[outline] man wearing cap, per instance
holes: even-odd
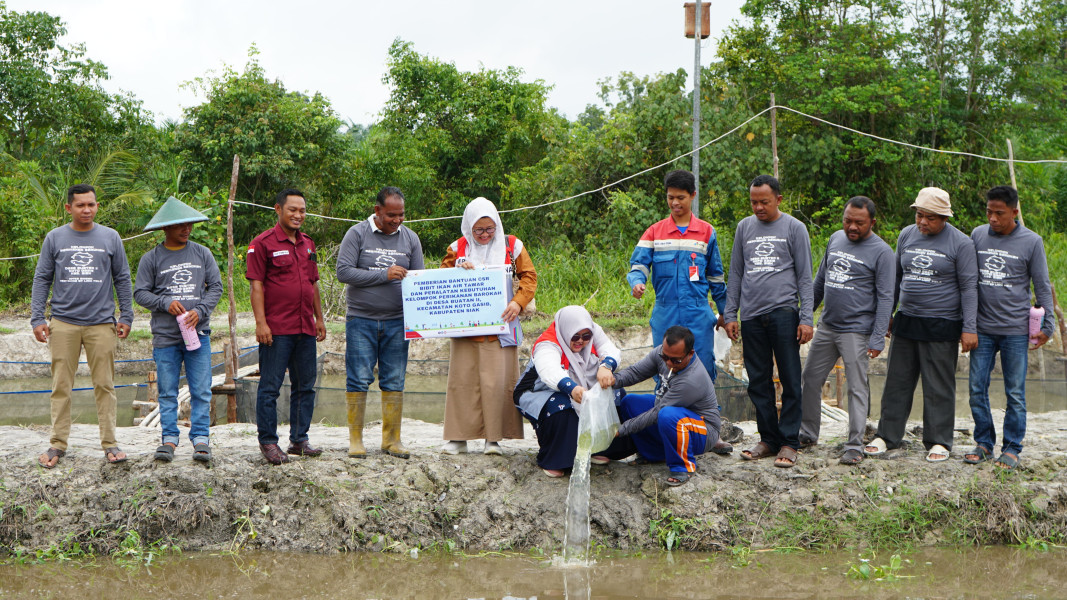
[[[920,190],[912,207],[916,210],[915,223],[904,228],[898,238],[896,253],[896,313],[891,323],[892,339],[877,435],[864,449],[867,455],[879,455],[902,444],[908,417],[911,411],[916,384],[921,375],[923,382],[923,442],[929,463],[948,460],[952,446],[955,410],[955,375],[959,344],[965,353],[977,347],[976,323],[978,270],[974,244],[969,237],[947,222],[953,214],[948,193],[942,189],[930,187]]]
[[[802,374],[799,347],[811,339],[813,332],[813,287],[809,236],[802,222],[779,210],[782,197],[778,180],[770,175],[759,175],[750,184],[750,203],[753,213],[738,224],[735,232],[727,291],[725,318],[727,333],[733,341],[743,336],[743,355],[749,378],[748,392],[756,411],[760,442],[741,453],[742,459],[753,460],[774,456],[776,467],[789,468],[796,464],[801,417]],[[776,407],[773,373],[776,362],[782,387],[781,412]]]
[[[210,316],[221,297],[223,290],[219,269],[212,253],[205,247],[189,240],[194,223],[209,220],[206,216],[171,196],[145,227],[145,231],[164,230],[164,241],[150,250],[140,258],[133,299],[151,312],[151,328],[153,336],[153,353],[158,379],[160,424],[162,428],[162,442],[155,452],[156,460],[171,462],[180,439],[177,423],[179,382],[183,363],[190,395],[191,412],[189,438],[194,450],[193,459],[208,463],[211,458],[209,439],[211,392]],[[192,350],[184,340],[179,326],[179,319],[194,330],[200,345]]]
[[[276,465],[288,462],[288,455],[319,456],[323,450],[310,446],[308,434],[314,410],[317,369],[317,341],[324,341],[326,334],[318,285],[319,276],[315,243],[300,230],[306,215],[306,201],[302,192],[289,188],[277,193],[275,208],[279,221],[274,227],[260,234],[248,246],[245,272],[251,286],[251,303],[256,323],[256,337],[259,344],[260,380],[257,393],[256,410],[258,437],[261,451],[269,463]],[[283,453],[278,445],[277,424],[277,400],[286,370],[291,383],[290,408],[289,449]]]
[[[113,382],[116,340],[126,338],[130,332],[133,316],[129,266],[121,238],[115,230],[94,222],[99,207],[94,188],[87,184],[76,184],[68,189],[65,209],[72,217],[71,223],[51,230],[45,237],[34,275],[31,296],[31,322],[35,339],[50,345],[52,378],[51,409],[52,431],[49,449],[38,458],[44,468],[53,468],[66,453],[71,424],[71,393],[81,351],[84,347],[94,389],[102,449],[109,464],[127,461],[127,455],[118,448],[116,440],[116,399]],[[51,290],[51,322],[46,321],[44,311]],[[114,315],[116,294],[119,302],[120,316],[117,323]]]
[[[978,346],[970,353],[970,401],[976,446],[964,459],[965,463],[976,464],[990,458],[997,438],[988,397],[991,372],[999,352],[1007,400],[1002,432],[1001,454],[994,465],[1010,469],[1017,466],[1026,430],[1025,382],[1028,364],[1028,349],[1033,350],[1045,344],[1053,334],[1054,321],[1051,285],[1042,238],[1036,233],[1025,228],[1019,219],[1018,194],[1011,186],[996,186],[986,193],[986,211],[988,223],[975,228],[971,235],[976,247],[979,269],[977,323]],[[1044,308],[1039,331],[1032,337],[1029,323],[1031,310],[1030,295],[1031,282],[1038,306]]]

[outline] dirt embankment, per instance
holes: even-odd
[[[540,549],[553,553],[562,543],[568,479],[547,479],[533,461],[536,446],[527,427],[527,440],[506,442],[503,457],[438,454],[442,428],[417,421],[404,421],[403,440],[414,452],[408,461],[373,452],[365,461],[347,458],[347,429],[313,426],[311,440],[327,449],[323,456],[272,468],[259,456],[252,424],[223,425],[212,430],[215,461],[210,469],[192,461],[190,447],[184,439],[174,463],[162,464],[151,459],[159,431],[120,428],[119,441],[132,456],[126,464],[104,465],[95,426],[77,425],[71,440],[72,450],[53,471],[37,467],[35,456],[49,445],[47,428],[0,427],[0,548],[62,548],[78,541],[108,552],[132,529],[144,540],[171,539],[187,550],[268,549],[326,553],[350,550],[403,551],[414,547],[469,550]],[[928,465],[913,434],[908,447],[850,468],[836,463],[844,425],[826,423],[821,445],[803,452],[796,469],[778,469],[768,460],[745,462],[735,455],[699,457],[700,474],[680,489],[663,485],[664,465],[639,466],[622,463],[593,468],[590,509],[593,543],[617,549],[642,549],[666,546],[699,550],[746,549],[772,546],[815,547],[925,544],[1020,543],[1039,539],[1063,543],[1067,524],[1067,412],[1031,415],[1022,465],[1016,473],[997,473],[990,464],[965,466],[960,459],[973,442],[960,432],[950,462]],[[380,426],[371,423],[366,430],[368,448],[378,448]],[[747,438],[740,448],[754,440],[754,423],[742,423]]]

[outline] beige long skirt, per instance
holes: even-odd
[[[523,439],[523,430],[521,417],[513,401],[513,390],[519,377],[517,347],[502,348],[494,335],[486,338],[455,338],[451,339],[443,439],[459,441],[479,439],[495,442],[505,439]]]

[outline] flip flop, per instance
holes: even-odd
[[[942,462],[948,460],[950,453],[950,451],[942,445],[938,444],[930,448],[926,457],[927,462]],[[941,458],[934,458],[935,454],[937,456],[941,456]]]
[[[39,456],[39,464],[46,469],[51,469],[58,465],[59,459],[65,456],[65,451],[52,447],[50,447],[43,456],[47,457],[45,461],[41,461]],[[56,462],[50,465],[46,462],[50,462],[53,458],[57,459]]]
[[[118,457],[118,454],[122,452],[120,448],[116,447],[109,447],[104,450],[105,456],[106,461],[110,464],[115,464],[125,462],[128,460],[128,456]],[[116,457],[113,459],[109,457]]]
[[[788,446],[782,446],[777,455],[774,462],[774,466],[781,468],[790,468],[796,465],[798,455],[796,450]]]
[[[202,462],[211,462],[212,456],[210,446],[206,443],[198,443],[194,445],[194,450],[193,459]]]
[[[561,470],[547,469],[542,469],[544,473],[548,476],[552,478],[558,478],[563,477],[565,473]]]
[[[996,460],[993,465],[999,468],[1010,471],[1015,469],[1018,465],[1019,460],[1017,455],[1010,454],[1003,451],[1000,456]]]
[[[691,479],[691,474],[686,472],[675,472],[671,471],[669,477],[665,478],[665,482],[668,486],[675,487],[685,484]]]
[[[867,444],[865,446],[863,452],[868,456],[877,456],[885,453],[887,449],[887,445],[883,439],[879,437],[875,437]],[[869,448],[875,448],[875,450],[869,450]]]
[[[711,451],[716,454],[725,456],[731,454],[733,451],[733,447],[731,444],[720,439],[717,443],[712,446]]]
[[[862,452],[854,449],[849,449],[839,459],[839,464],[850,465],[856,465],[860,463],[864,460],[864,456]]]
[[[174,456],[175,447],[169,444],[164,443],[157,447],[154,454],[154,459],[164,462],[170,462],[173,460]]]
[[[609,464],[612,460],[602,455],[593,455],[590,459],[590,464],[597,465],[601,466]]]
[[[761,441],[751,448],[741,452],[741,458],[747,460],[758,460],[767,457],[774,456],[778,453],[772,449],[769,445]]]
[[[970,452],[965,455],[962,461],[967,464],[978,464],[990,459],[992,455],[991,451],[980,445],[976,445],[976,447]],[[976,459],[968,458],[972,456],[979,457]]]

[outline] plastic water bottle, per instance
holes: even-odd
[[[1045,311],[1044,307],[1031,307],[1029,314],[1029,333],[1030,343],[1036,345],[1038,342],[1038,337],[1041,332],[1041,328]]]
[[[201,345],[198,334],[194,328],[187,325],[186,320],[192,311],[188,311],[176,317],[187,350],[191,351],[199,349]]]

